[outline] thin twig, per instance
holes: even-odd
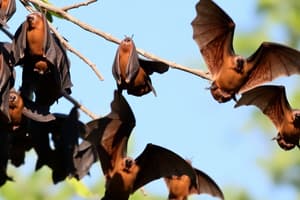
[[[63,11],[67,12],[69,10],[81,7],[82,6],[87,6],[92,3],[97,2],[97,0],[90,0],[83,2],[68,6],[65,6],[61,8]]]
[[[52,5],[44,3],[44,2],[37,0],[26,0],[28,1],[35,4],[39,5],[41,7],[51,11],[59,15],[69,21],[77,25],[83,29],[90,32],[95,34],[111,42],[118,44],[120,44],[121,40],[111,35],[93,27],[87,24],[82,22],[74,17],[68,13]],[[147,58],[151,59],[165,63],[171,67],[180,70],[191,73],[205,79],[211,80],[210,74],[201,70],[192,68],[177,64],[174,62],[168,61],[152,54],[145,51],[141,49],[137,48],[137,52]]]
[[[65,92],[63,90],[62,94],[63,96],[77,107],[80,109],[86,114],[93,119],[97,119],[98,117],[97,115],[88,110],[85,106],[81,104],[71,96]]]
[[[11,40],[13,39],[14,35],[7,30],[7,29],[2,26],[0,26],[1,31],[5,33]]]
[[[49,26],[50,26],[51,30],[57,37],[60,41],[69,51],[73,53],[81,59],[92,68],[92,69],[95,73],[98,78],[102,81],[104,80],[104,78],[99,71],[94,63],[92,63],[89,59],[85,57],[77,50],[70,45],[59,33],[53,26],[52,24],[48,22]],[[20,0],[26,9],[31,12],[34,12],[34,9],[29,5],[27,0]],[[39,5],[38,2],[37,5]],[[40,2],[42,1],[37,1]],[[36,2],[31,2],[34,3]]]

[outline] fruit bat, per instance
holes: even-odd
[[[2,121],[6,123],[10,122],[10,119],[8,111],[9,111],[9,100],[8,102],[10,90],[13,88],[15,80],[15,73],[14,69],[12,65],[12,58],[10,54],[11,48],[11,43],[6,43],[0,42],[0,96],[1,94],[0,103],[0,119],[2,119]]]
[[[12,17],[16,10],[16,5],[15,0],[0,0],[0,24],[3,26],[7,26],[6,24],[8,20]]]
[[[300,131],[300,109],[292,109],[287,99],[285,90],[284,86],[277,86],[265,85],[263,86],[259,86],[248,91],[242,94],[241,98],[237,102],[235,106],[236,107],[243,105],[254,105],[258,107],[273,123],[278,131],[278,135],[274,138],[277,142],[280,147],[285,150],[290,150],[297,146],[299,147]]]
[[[55,35],[50,30],[49,26],[45,17],[42,13],[35,12],[28,15],[26,19],[18,28],[14,35],[12,46],[12,53],[15,65],[21,65],[23,70],[22,73],[22,84],[20,89],[22,97],[31,100],[34,92],[35,98],[34,102],[41,107],[41,110],[49,110],[49,107],[62,96],[61,92],[64,91],[70,94],[72,85],[70,75],[70,64],[67,56],[66,51]]]
[[[150,76],[153,72],[163,73],[169,70],[169,66],[161,62],[155,61],[146,60],[139,58],[133,40],[129,37],[125,37],[121,42],[117,50],[113,64],[112,68],[112,72],[117,84],[119,90],[122,91],[123,89],[127,90],[127,93],[133,95],[137,96],[141,96],[148,93],[152,91],[156,95],[155,89],[152,85],[151,81]]]
[[[135,159],[130,158],[126,155],[128,138],[124,137],[121,142],[118,146],[117,150],[114,155],[115,158],[114,167],[110,169],[108,174],[106,177],[106,188],[103,200],[114,199],[127,200],[131,194],[144,185],[150,182],[163,177],[174,176],[181,176],[185,174],[190,178],[192,187],[196,187],[197,181],[195,172],[188,162],[175,153],[165,148],[152,144],[148,144],[140,155]]]
[[[135,126],[135,118],[133,113],[128,103],[121,93],[114,91],[114,97],[111,103],[111,112],[105,116],[91,121],[86,124],[87,128],[86,135],[82,137],[85,139],[79,146],[78,150],[74,157],[75,166],[77,174],[73,174],[78,180],[85,176],[88,172],[93,163],[98,160],[98,153],[105,152],[104,156],[99,155],[100,163],[102,167],[102,170],[105,175],[108,173],[109,169],[113,168],[114,159],[113,154],[116,150],[117,145],[119,144],[121,140],[124,135],[128,137],[132,130]],[[102,151],[97,151],[100,147],[105,149]]]
[[[186,175],[178,176],[164,177],[164,179],[169,190],[169,192],[168,199],[173,200],[185,200],[187,199],[189,195],[196,194],[209,194],[215,197],[217,197],[221,199],[225,199],[221,190],[212,178],[211,178],[206,174],[200,170],[194,168],[195,174],[196,172],[197,181],[197,185],[195,186],[191,185],[191,181],[190,178]]]
[[[97,152],[103,173],[106,178],[106,188],[105,193],[102,199],[113,199],[124,200],[129,198],[130,194],[135,192],[139,188],[153,180],[166,176],[187,174],[191,179],[192,185],[196,185],[196,176],[192,167],[182,158],[173,152],[157,145],[148,144],[142,153],[135,159],[129,158],[127,155],[127,143],[132,130],[135,126],[135,117],[128,103],[121,93],[114,91],[114,99],[111,104],[111,113],[104,117],[99,119],[93,120],[87,123],[89,131],[86,140],[90,142]]]
[[[299,61],[300,52],[291,48],[280,44],[269,42],[263,42],[257,50],[248,58],[243,58],[242,56],[235,54],[232,43],[234,34],[235,24],[231,18],[217,5],[212,0],[200,0],[196,5],[196,10],[197,14],[191,24],[193,29],[193,38],[196,42],[204,59],[212,78],[212,82],[210,88],[211,93],[215,100],[219,102],[226,102],[233,98],[235,100],[235,94],[244,92],[252,88],[265,82],[271,81],[280,76],[287,76],[298,73],[300,72],[300,59]]]

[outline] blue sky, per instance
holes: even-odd
[[[152,82],[157,92],[157,98],[151,93],[140,98],[128,95],[124,93],[135,114],[137,122],[136,127],[131,135],[132,144],[130,151],[130,156],[135,157],[142,152],[147,143],[152,143],[166,147],[184,157],[192,160],[192,164],[197,168],[205,172],[217,182],[221,188],[225,186],[244,187],[252,193],[255,199],[273,199],[275,195],[277,200],[294,199],[294,192],[284,188],[274,188],[262,169],[257,165],[257,158],[267,157],[273,148],[277,148],[277,144],[270,140],[276,133],[275,131],[267,136],[263,134],[257,129],[246,130],[247,123],[249,123],[253,109],[249,107],[237,109],[233,109],[234,102],[220,104],[214,101],[207,89],[209,82],[205,80],[188,73],[171,68],[167,73],[161,75],[157,74],[151,75]],[[192,37],[192,28],[190,24],[195,16],[195,8],[196,0],[175,1],[167,0],[163,1],[155,0],[150,1],[132,0],[125,1],[117,0],[100,0],[89,6],[69,11],[71,15],[96,28],[121,39],[126,35],[132,36],[137,47],[145,50],[165,59],[191,67],[206,70],[204,63],[197,46]],[[102,116],[110,112],[110,104],[116,85],[111,73],[111,67],[118,46],[80,28],[72,23],[55,18],[54,25],[63,36],[68,39],[69,43],[96,64],[106,80],[100,81],[88,66],[73,54],[68,52],[71,63],[71,75],[73,83],[72,96],[95,113]],[[242,1],[226,1],[218,0],[217,3],[232,17],[236,24],[236,38],[240,32],[251,31],[259,21],[255,12],[255,1],[248,0]],[[12,33],[25,19],[27,12],[17,1],[17,12],[8,24]],[[151,193],[167,195],[163,180],[158,180],[144,187],[151,197]],[[83,181],[88,185],[101,178],[102,174],[99,164],[95,164],[91,171],[91,177],[86,177]],[[51,109],[55,112],[67,113],[73,105],[62,99]],[[77,1],[56,1],[52,0],[54,4],[63,6],[71,4]],[[194,195],[192,199],[213,199],[205,195]],[[80,119],[85,122],[90,121],[89,117],[82,113]],[[1,40],[9,40],[6,38],[1,35]],[[30,163],[32,170],[34,163]]]

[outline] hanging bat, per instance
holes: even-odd
[[[64,180],[67,176],[71,176],[76,172],[75,164],[73,160],[73,156],[75,152],[78,147],[78,142],[80,135],[84,135],[86,133],[87,129],[85,124],[79,120],[79,115],[77,107],[73,107],[68,115],[58,113],[53,115],[56,117],[55,123],[51,132],[52,134],[52,138],[54,145],[54,155],[56,155],[57,163],[57,167],[53,168],[52,179],[55,184],[59,182]]]
[[[0,25],[4,27],[8,25],[6,24],[9,19],[13,16],[16,10],[16,5],[15,0],[0,0]]]
[[[141,96],[148,93],[152,91],[156,95],[155,89],[152,85],[151,81],[150,76],[153,72],[163,73],[169,70],[169,66],[161,62],[155,61],[146,60],[139,58],[133,40],[129,37],[125,37],[125,39],[121,41],[114,60],[112,68],[112,72],[117,84],[119,90],[122,91],[123,89],[127,90],[127,93],[133,95],[137,96]]]
[[[300,72],[300,59],[299,61],[300,52],[291,48],[280,44],[269,42],[263,42],[257,50],[248,58],[243,58],[242,56],[235,54],[232,44],[235,26],[235,24],[231,18],[217,5],[212,0],[200,0],[196,5],[196,9],[197,15],[191,24],[193,29],[193,38],[196,42],[211,74],[212,78],[212,82],[210,89],[212,96],[220,103],[229,101],[231,99],[235,99],[235,94],[244,92],[265,82],[271,81],[280,76],[289,76]]]
[[[78,139],[81,131],[86,131],[85,124],[78,120],[79,117],[78,112],[76,107],[73,107],[68,115],[60,113],[54,113],[55,120],[47,122],[37,122],[35,121],[31,122],[31,130],[30,132],[32,136],[34,150],[36,151],[38,158],[36,165],[36,170],[40,169],[44,165],[45,165],[52,169],[52,179],[54,184],[55,184],[63,180],[69,175],[74,173],[75,169],[73,161],[73,155],[77,145],[78,145]],[[49,138],[50,134],[54,146],[55,147],[51,148]]]
[[[285,150],[290,150],[297,146],[299,147],[300,131],[300,109],[292,109],[287,99],[285,90],[284,86],[276,86],[266,85],[264,86],[259,86],[246,92],[242,94],[241,98],[236,102],[235,108],[244,105],[254,105],[258,107],[273,123],[278,131],[278,135],[274,138],[277,142],[280,147]]]
[[[62,45],[56,37],[50,30],[49,26],[45,17],[42,13],[35,12],[28,15],[25,21],[20,25],[15,34],[12,44],[12,52],[14,59],[14,65],[22,65],[22,83],[20,91],[23,98],[32,99],[33,92],[35,96],[35,103],[43,108],[42,110],[48,110],[51,105],[61,97],[61,92],[64,91],[70,94],[72,85],[70,75],[70,64],[65,50]]]
[[[206,174],[200,170],[194,168],[194,170],[196,174],[197,180],[197,185],[195,186],[191,185],[191,181],[189,177],[186,175],[178,176],[164,177],[164,179],[169,190],[168,200],[182,200],[184,199],[187,200],[188,196],[194,194],[209,194],[215,197],[217,197],[223,200],[224,198],[222,191],[212,178],[211,178]]]
[[[12,65],[12,58],[10,54],[11,48],[11,43],[6,43],[0,42],[0,96],[1,94],[0,103],[0,119],[2,119],[2,121],[6,123],[10,122],[9,109],[9,100],[8,102],[10,90],[13,88],[15,80],[15,73],[14,69]]]

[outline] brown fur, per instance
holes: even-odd
[[[32,13],[27,16],[27,20],[26,21],[28,26],[26,35],[28,47],[29,47],[29,52],[30,56],[32,56],[34,64],[34,70],[42,74],[48,69],[48,64],[44,58],[43,60],[44,49],[45,29],[44,24],[43,17],[41,13]]]

